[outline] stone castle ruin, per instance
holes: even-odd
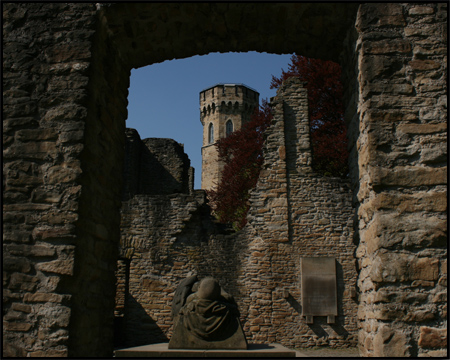
[[[219,160],[217,151],[215,145],[218,140],[226,137],[233,131],[238,130],[250,120],[255,108],[259,108],[259,93],[243,84],[216,84],[200,92],[200,119],[203,126],[202,166],[201,189],[212,189],[219,183],[223,165]]]
[[[273,102],[275,120],[267,135],[264,170],[251,198],[252,208],[247,226],[238,233],[231,232],[213,221],[203,190],[188,189],[183,192],[173,186],[171,193],[151,185],[124,202],[121,211],[121,236],[116,315],[118,339],[122,339],[124,346],[136,346],[154,342],[163,342],[171,338],[173,327],[171,307],[175,290],[181,280],[195,273],[201,278],[211,275],[220,281],[222,286],[235,297],[241,312],[241,320],[247,337],[251,342],[278,343],[293,347],[306,347],[326,344],[334,347],[345,346],[356,346],[357,338],[356,305],[356,271],[353,223],[354,212],[349,181],[320,177],[311,170],[311,150],[309,142],[309,122],[306,90],[298,80],[292,78],[280,90]],[[317,317],[311,325],[305,324],[300,303],[305,296],[300,283],[302,259],[312,257],[332,257],[336,259],[337,271],[337,291],[334,295],[340,311],[330,325],[324,317]],[[165,156],[166,163],[179,163],[179,169],[171,168],[171,172],[181,174],[188,167],[180,160],[186,155],[173,153],[171,157]],[[137,177],[125,176],[125,187]],[[130,141],[137,141],[129,137],[126,148],[131,150]],[[169,139],[157,139],[170,145]],[[187,177],[179,183],[189,182]],[[126,159],[131,158],[127,150]],[[140,168],[151,168],[150,164]]]
[[[249,342],[277,342],[289,347],[331,346],[336,347],[358,346],[361,356],[446,356],[447,348],[447,3],[263,3],[188,3],[184,4],[130,3],[106,4],[80,3],[3,3],[3,356],[111,356],[115,347],[169,340],[172,329],[170,302],[178,282],[192,274],[214,276],[223,288],[237,300],[241,313],[241,322]],[[125,128],[130,69],[172,59],[217,52],[253,50],[276,53],[295,53],[339,62],[343,69],[345,116],[349,128],[350,175],[348,180],[320,177],[312,171],[305,88],[295,79],[285,83],[271,103],[276,116],[266,138],[264,168],[252,194],[247,226],[237,234],[213,222],[203,192],[192,189],[194,173],[181,145],[170,139],[141,139],[135,131]],[[310,303],[310,278],[317,278],[337,291],[325,293],[324,313],[319,313]],[[322,274],[313,263],[317,257],[325,259]]]

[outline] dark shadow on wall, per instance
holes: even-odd
[[[186,192],[187,189],[183,189],[183,183],[175,178],[163,165],[151,150],[145,146],[141,146],[141,154],[140,175],[139,194],[149,194],[153,195],[177,193]]]
[[[299,303],[290,293],[286,299],[286,300],[296,312],[300,315],[302,314],[302,308],[300,303]]]
[[[157,343],[162,343],[170,341],[159,327],[154,319],[150,316],[147,313],[140,303],[132,296],[128,292],[124,319],[120,320],[116,318],[116,341],[114,345],[117,348],[131,347]]]
[[[134,195],[138,194],[155,195],[165,195],[177,193],[189,193],[190,167],[190,161],[188,157],[184,152],[183,146],[172,139],[158,138],[149,138],[141,140],[139,133],[135,129],[127,128],[126,135],[125,158],[123,172],[124,181],[123,192],[123,200],[128,200]]]
[[[323,337],[327,338],[331,335],[322,327],[327,324],[327,317],[315,316],[313,324],[307,324],[310,329],[319,337]],[[348,332],[341,323],[344,319],[336,318],[336,322],[333,324],[328,324],[337,334],[345,339],[349,334]]]

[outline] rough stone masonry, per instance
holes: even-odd
[[[260,343],[280,343],[286,346],[299,347],[326,345],[333,347],[357,346],[356,272],[353,218],[350,184],[348,180],[324,177],[312,172],[307,93],[298,79],[290,79],[280,89],[276,98],[272,99],[275,121],[266,134],[265,161],[258,185],[252,194],[248,226],[238,233],[230,233],[213,222],[202,190],[179,192],[174,187],[171,194],[164,194],[164,188],[149,183],[134,196],[124,201],[122,209],[119,283],[116,312],[117,320],[117,339],[124,346],[136,346],[170,339],[173,334],[172,302],[175,290],[181,280],[195,273],[200,277],[213,276],[236,299],[241,313],[241,320],[248,341]],[[339,310],[336,323],[328,325],[326,317],[316,317],[313,325],[307,324],[301,310],[300,262],[302,257],[332,257],[337,259],[337,295]],[[127,145],[127,160],[130,152],[144,164],[140,168],[154,168],[157,173],[160,166],[151,165],[151,157],[143,158]],[[165,163],[179,163],[184,154],[165,156]],[[126,141],[136,147],[136,138]],[[126,176],[125,186],[134,178]]]
[[[447,3],[207,3],[127,3],[109,4],[77,3],[3,3],[3,356],[109,356],[113,353],[116,268],[119,252],[127,94],[131,69],[170,59],[217,52],[252,51],[299,54],[337,61],[342,65],[350,149],[350,184],[352,193],[356,271],[358,345],[362,356],[442,356],[446,355],[447,329]],[[272,225],[274,243],[263,236],[253,238],[249,248],[255,255],[255,269],[279,263],[298,230],[297,217],[306,225],[306,218],[292,212],[263,213],[279,192],[281,203],[287,203],[287,189],[299,182],[308,158],[301,148],[290,153],[287,149],[278,153],[287,159],[285,168],[272,156],[278,172],[267,170],[255,192],[250,222],[256,224],[267,215],[278,223]],[[296,306],[297,289],[254,295],[260,309],[249,309],[248,316],[262,335],[284,315],[282,306]],[[256,324],[259,312],[276,314],[280,318]],[[272,247],[277,254],[272,264],[265,250]],[[185,204],[201,201],[194,192]],[[196,205],[183,207],[187,219]],[[274,265],[271,274],[282,274],[283,267]],[[266,279],[254,272],[263,290]],[[192,250],[190,259],[200,261],[199,253]],[[268,178],[275,184],[280,176],[279,185],[270,189]],[[225,250],[227,234],[219,247]],[[283,326],[276,329],[282,336]],[[165,254],[156,253],[163,261]]]

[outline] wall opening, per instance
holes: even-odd
[[[142,140],[149,137],[164,138],[170,138],[182,144],[195,170],[195,188],[200,189],[201,173],[201,152],[203,129],[200,120],[199,95],[202,90],[218,83],[244,83],[260,92],[260,99],[268,99],[275,95],[275,90],[270,88],[271,75],[280,76],[282,69],[287,69],[291,54],[281,55],[255,52],[241,53],[212,53],[202,56],[195,56],[185,59],[176,59],[146,66],[131,71],[128,101],[128,118],[126,122],[126,127],[136,129]]]
[[[104,14],[107,19],[108,26],[112,29],[114,46],[116,46],[123,55],[124,65],[132,69],[139,69],[151,64],[162,64],[169,59],[182,59],[197,54],[202,55],[219,51],[223,53],[230,51],[256,51],[272,53],[291,53],[305,49],[304,55],[312,57],[317,56],[331,59],[336,61],[341,50],[326,44],[336,43],[336,36],[340,45],[348,29],[348,24],[342,24],[342,19],[347,19],[350,25],[353,21],[352,16],[342,16],[342,12],[349,13],[356,11],[356,7],[338,8],[337,12],[326,6],[320,17],[326,17],[332,21],[327,23],[332,27],[336,26],[337,31],[316,37],[311,35],[310,31],[305,31],[305,35],[297,36],[303,34],[296,24],[283,24],[283,29],[280,33],[279,26],[272,27],[265,23],[263,28],[271,29],[273,35],[269,40],[266,36],[256,42],[251,38],[259,31],[242,31],[237,42],[235,35],[222,37],[217,32],[217,27],[213,26],[212,38],[201,42],[196,42],[192,37],[195,33],[185,29],[177,35],[173,34],[168,37],[181,40],[174,45],[167,42],[160,42],[152,43],[152,38],[166,25],[159,23],[155,26],[161,26],[157,32],[152,32],[152,26],[141,32],[143,28],[138,25],[140,20],[147,21],[154,18],[155,11],[165,13],[168,9],[154,9],[152,5],[146,5],[135,9],[135,5],[118,4],[105,9]],[[246,13],[246,5],[234,7],[231,12],[215,9],[209,9],[207,23],[217,24],[217,16],[222,17],[224,13],[230,14],[236,11],[239,17]],[[196,108],[195,118],[199,118],[198,99],[199,89],[194,92]],[[137,9],[140,15],[138,22],[132,21],[129,17]],[[270,17],[271,13],[270,6],[261,12]],[[292,32],[295,36],[286,40],[286,31]],[[171,107],[176,106],[176,96],[172,96]],[[150,127],[153,121],[160,122],[164,121],[151,116]],[[318,47],[309,45],[322,43],[319,51],[313,50]],[[219,82],[225,82],[234,81],[234,79],[220,79]],[[149,286],[153,286],[153,280],[150,276],[148,282]],[[318,42],[319,37],[326,38],[326,42]],[[252,84],[247,84],[260,91],[259,86]],[[172,20],[178,16],[175,10]],[[220,36],[220,41],[215,40],[216,36]],[[274,74],[279,74],[279,66]],[[172,89],[175,87],[165,86],[164,88]],[[196,179],[200,178],[198,169]],[[239,79],[235,82],[246,82]],[[169,134],[170,139],[176,137]],[[305,36],[309,39],[305,43]],[[148,136],[155,136],[150,132]],[[148,135],[141,135],[142,139]],[[188,47],[182,46],[189,43]],[[189,28],[190,23],[186,23]],[[199,34],[199,39],[203,36]],[[154,44],[155,49],[151,49]],[[205,86],[210,86],[210,82]],[[262,94],[261,99],[265,98]]]

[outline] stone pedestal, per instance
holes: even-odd
[[[267,345],[263,344],[249,344],[247,350],[200,350],[168,349],[168,343],[161,343],[157,344],[154,344],[118,350],[115,351],[115,357],[168,357],[172,358],[177,357],[191,357],[196,358],[219,357],[252,357],[256,358],[271,357],[295,357],[296,355],[295,351],[278,344],[271,344]]]

